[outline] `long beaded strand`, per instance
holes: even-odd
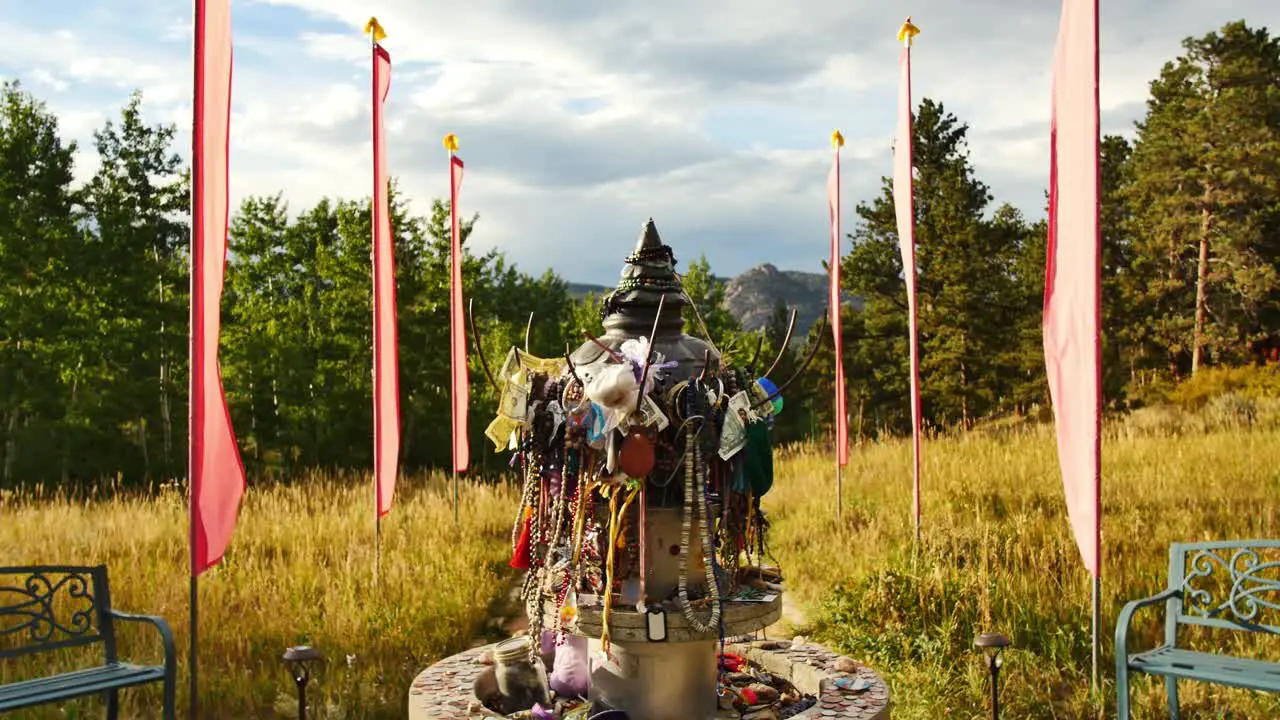
[[[686,475],[684,505],[677,599],[683,614],[690,626],[700,633],[707,633],[718,627],[721,613],[719,589],[714,574],[714,560],[704,562],[708,591],[712,604],[710,620],[706,623],[701,622],[694,614],[688,596],[687,581],[688,569],[689,537],[695,513],[695,502],[699,517],[699,534],[704,555],[714,552],[710,537],[706,499],[703,493],[695,493],[695,466],[700,468],[701,449],[687,431],[687,443],[693,443],[692,452],[686,451],[685,462]]]

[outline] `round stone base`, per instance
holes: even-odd
[[[740,655],[769,672],[788,678],[800,691],[817,697],[816,705],[793,717],[809,720],[833,719],[870,720],[889,720],[889,689],[881,677],[871,669],[859,665],[853,673],[840,672],[836,666],[839,655],[819,645],[809,644],[794,646],[788,641],[740,639],[729,642],[724,652]],[[482,654],[494,646],[490,645],[471,649],[442,660],[426,669],[415,679],[408,693],[408,720],[482,720],[500,717],[495,713],[482,710],[474,699],[473,691],[475,680],[486,666],[477,662]]]

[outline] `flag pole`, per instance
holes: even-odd
[[[1102,253],[1100,208],[1102,188],[1101,184],[1100,111],[1100,15],[1099,0],[1091,0],[1093,21],[1093,114],[1096,163],[1095,168],[1095,200],[1094,209],[1096,268],[1095,293],[1095,356],[1096,418],[1097,428],[1095,434],[1097,449],[1095,453],[1095,524],[1093,536],[1095,563],[1092,592],[1092,686],[1096,697],[1099,687],[1100,644],[1099,635],[1101,624],[1101,572],[1102,568],[1101,539],[1102,506],[1101,499],[1101,462],[1103,393],[1102,384],[1102,314],[1101,281]]]
[[[453,427],[453,456],[451,460],[453,495],[453,505],[455,530],[460,529],[459,509],[460,501],[457,455],[458,414],[455,401],[451,410],[451,420]],[[447,150],[450,176],[451,194],[450,213],[452,217],[457,217],[456,200],[456,192],[453,166],[456,149],[456,138],[451,142],[447,136],[444,144]],[[455,333],[451,327],[450,331],[451,349],[450,353],[451,375],[451,394],[457,392],[457,388],[453,386],[457,371],[456,362]],[[452,233],[453,223],[451,219],[450,288],[451,304],[453,296],[452,284],[454,275],[453,264],[461,259],[453,256],[452,250],[453,244]],[[451,310],[451,323],[456,321]]]
[[[848,441],[847,424],[848,420],[845,405],[845,388],[842,363],[842,340],[840,316],[841,309],[839,280],[840,270],[839,233],[840,227],[840,151],[844,144],[843,135],[837,130],[832,133],[831,139],[834,152],[832,172],[828,185],[831,225],[830,311],[832,315],[833,345],[833,355],[835,362],[834,394],[835,428],[836,511],[838,526],[843,529],[843,463],[847,461]]]
[[[379,479],[378,475],[379,447],[377,441],[380,419],[376,386],[378,357],[374,356],[373,371],[375,382],[375,397],[373,418],[375,439],[373,484],[375,528],[375,555],[373,571],[374,587],[380,586],[380,567],[381,513]],[[371,95],[373,103],[372,131],[375,138],[379,132],[377,110],[379,104],[376,63],[377,40],[380,28],[375,18],[371,18],[364,28],[370,39],[371,63]],[[371,199],[371,235],[376,238],[377,234],[378,160],[378,151],[376,145],[373,150],[372,169],[374,187]],[[377,250],[376,243],[370,247],[371,271],[374,277],[374,303],[378,292],[377,283],[376,256]],[[377,316],[374,317],[374,335],[377,333]]]
[[[196,287],[203,258],[196,245],[196,225],[203,203],[198,191],[200,172],[196,165],[203,162],[200,151],[201,134],[196,131],[203,108],[203,94],[200,81],[202,56],[204,51],[204,0],[193,0],[193,46],[192,180],[190,191],[191,224],[189,234],[190,241],[189,304],[189,360],[196,357],[196,304],[200,289]],[[198,717],[198,579],[195,529],[196,485],[195,481],[196,435],[194,422],[197,404],[198,380],[196,369],[189,366],[188,409],[188,532],[190,569],[189,588],[189,688],[190,718],[194,720]]]
[[[455,530],[460,529],[459,508],[460,492],[456,457],[451,462],[453,493],[453,505]],[[456,348],[451,348],[454,341],[454,333],[451,328],[450,334],[451,342],[450,362],[451,366],[451,386],[456,373]],[[451,190],[454,183],[453,168],[453,161],[455,154],[454,146],[446,142],[449,164]],[[456,407],[450,410],[453,425],[454,445],[457,441],[458,421]],[[458,262],[459,258],[453,257],[451,251],[450,264],[450,272],[451,284],[454,274],[452,264]],[[451,197],[450,214],[456,216],[457,209],[453,206],[455,199]],[[451,392],[456,392],[456,388],[451,387]],[[456,447],[452,453],[457,454]],[[453,225],[451,221],[451,235]],[[453,291],[451,287],[451,301]],[[453,317],[451,311],[451,322]]]
[[[913,527],[916,546],[920,544],[922,531],[921,512],[921,435],[922,411],[920,402],[918,333],[916,323],[914,213],[913,182],[913,141],[911,115],[911,50],[913,38],[921,32],[908,15],[898,33],[898,40],[903,44],[903,61],[899,103],[899,131],[905,131],[905,136],[896,139],[903,147],[895,147],[895,155],[905,147],[905,165],[900,165],[895,156],[895,196],[899,190],[896,183],[905,177],[907,186],[904,205],[905,212],[898,211],[899,241],[904,263],[904,273],[908,294],[909,362],[909,387],[912,430]],[[895,197],[895,210],[899,204]]]

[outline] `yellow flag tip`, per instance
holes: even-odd
[[[834,148],[838,149],[844,146],[844,137],[838,129],[831,134],[831,141]]]
[[[914,37],[920,33],[919,28],[912,23],[910,16],[907,16],[897,35],[898,41],[907,45],[910,45]]]
[[[372,34],[374,42],[379,42],[386,38],[386,34],[376,17],[371,17],[364,27],[365,35]]]
[[[452,133],[449,133],[444,136],[443,143],[445,149],[452,153],[457,152],[458,148],[458,142],[456,134]]]

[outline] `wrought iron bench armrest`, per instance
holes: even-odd
[[[166,673],[172,672],[176,665],[176,652],[174,638],[171,630],[166,620],[162,617],[121,612],[114,610],[108,610],[113,619],[125,621],[146,623],[155,627],[161,636],[163,642]]]
[[[113,619],[132,622],[139,622],[149,624],[156,628],[161,636],[164,649],[164,681],[163,716],[165,720],[174,720],[175,716],[176,692],[176,653],[174,639],[170,628],[166,620],[160,616],[142,615],[122,612],[114,610],[107,610]]]
[[[1132,617],[1138,609],[1145,607],[1159,604],[1175,597],[1183,591],[1179,588],[1170,588],[1156,595],[1126,603],[1117,617],[1115,653],[1117,668],[1117,672],[1124,672],[1127,667],[1128,658],[1127,645],[1127,634]]]

